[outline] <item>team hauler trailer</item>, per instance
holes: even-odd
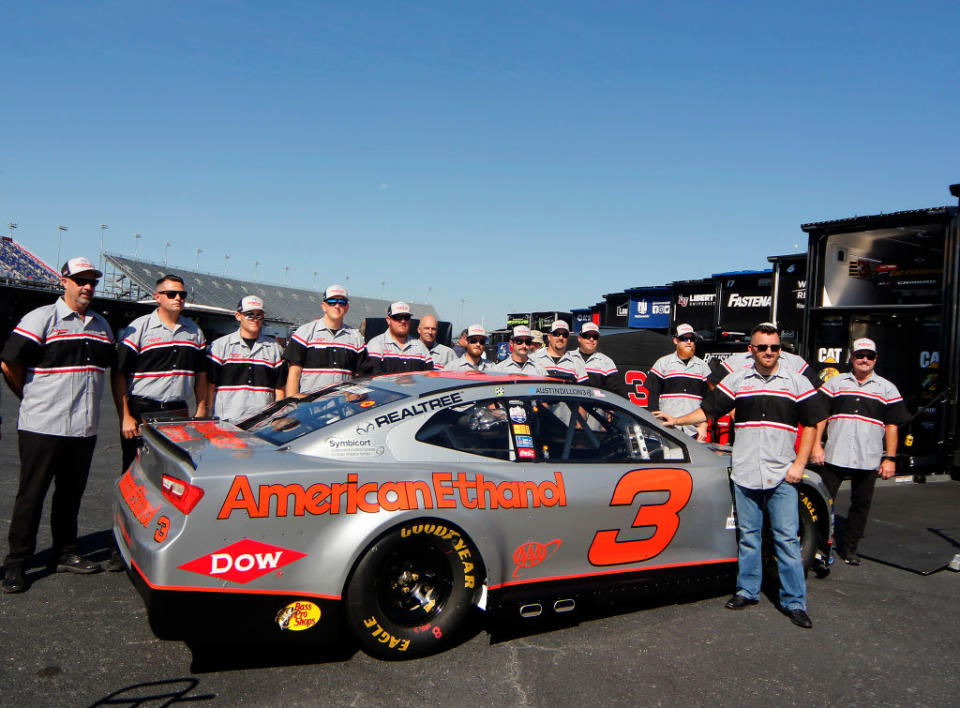
[[[913,419],[900,430],[898,474],[913,474],[916,481],[923,481],[927,474],[947,472],[960,479],[960,450],[958,446],[958,387],[960,383],[960,315],[958,309],[960,290],[960,208],[948,206],[805,224],[801,227],[809,236],[807,275],[809,305],[804,316],[801,354],[819,371],[822,380],[849,369],[850,344],[860,336],[876,340],[880,354],[875,371],[897,384]],[[951,194],[960,198],[960,185],[951,185]]]

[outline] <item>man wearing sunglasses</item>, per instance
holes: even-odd
[[[678,324],[674,338],[675,352],[659,358],[650,370],[645,383],[648,393],[648,411],[662,411],[676,418],[695,411],[701,406],[703,398],[709,390],[707,380],[710,374],[710,369],[703,359],[695,356],[697,335],[690,324]],[[681,428],[683,432],[702,441],[706,440],[707,425],[705,421],[695,426],[685,426]]]
[[[387,331],[371,339],[367,344],[369,372],[373,375],[434,370],[433,361],[427,348],[419,339],[413,338],[409,335],[412,316],[409,304],[401,301],[392,303],[387,310]]]
[[[27,313],[12,332],[0,355],[2,371],[9,387],[19,399],[18,442],[21,466],[18,489],[9,528],[9,551],[4,562],[3,592],[16,593],[27,590],[26,567],[34,552],[44,501],[51,484],[54,488],[50,519],[53,541],[51,568],[58,572],[93,573],[101,570],[100,565],[77,554],[77,518],[94,450],[99,421],[99,411],[107,370],[115,366],[116,354],[112,330],[102,316],[89,309],[101,273],[86,257],[68,259],[61,271],[62,296],[55,302]]]
[[[435,370],[442,370],[446,365],[455,360],[457,356],[451,348],[437,342],[438,330],[438,323],[435,317],[426,314],[420,321],[418,327],[418,332],[420,340],[427,349],[430,354],[433,364]]]
[[[483,357],[485,347],[487,340],[487,333],[481,324],[472,324],[467,329],[466,344],[464,354],[443,367],[447,371],[486,371],[490,366]]]
[[[533,343],[532,332],[527,326],[521,325],[513,328],[510,343],[510,356],[492,366],[488,369],[493,372],[534,376],[545,376],[546,372],[541,366],[530,360],[529,356]]]
[[[778,330],[768,323],[761,323],[751,331],[750,351],[755,365],[731,373],[706,395],[700,408],[677,419],[661,411],[654,414],[668,426],[697,425],[710,418],[720,417],[737,407],[736,438],[733,446],[731,478],[733,482],[739,534],[737,592],[725,604],[726,609],[739,610],[757,604],[762,582],[762,529],[766,510],[774,542],[780,583],[779,608],[799,627],[810,628],[813,624],[806,612],[806,585],[798,538],[799,529],[798,494],[794,485],[801,480],[816,436],[816,425],[827,417],[825,401],[805,377],[778,365],[781,348]],[[798,449],[793,453],[799,424],[804,426]]]
[[[895,474],[898,439],[898,426],[909,421],[909,414],[898,390],[894,384],[874,372],[878,355],[876,343],[867,337],[855,340],[851,349],[851,372],[834,375],[819,390],[829,406],[829,418],[819,424],[811,458],[814,462],[825,465],[820,475],[835,500],[843,479],[851,479],[851,495],[844,534],[836,551],[848,565],[860,565],[857,547],[864,534],[877,475],[886,480]],[[822,445],[821,438],[825,428],[827,433],[826,447]]]
[[[735,353],[725,359],[714,364],[711,374],[708,378],[708,383],[713,387],[727,375],[743,368],[750,368],[754,365],[755,357],[748,345],[748,351]],[[781,368],[789,369],[806,377],[815,388],[821,385],[816,371],[810,367],[802,357],[786,350],[781,350],[778,362]],[[775,324],[770,322],[763,322],[764,326],[780,333]]]
[[[272,339],[261,334],[265,313],[263,299],[249,294],[240,300],[235,317],[239,324],[237,331],[219,338],[212,343],[208,355],[208,385],[207,408],[213,415],[229,421],[241,420],[284,396],[286,365],[279,345]]]
[[[304,324],[294,332],[284,352],[284,357],[289,367],[286,379],[286,396],[295,396],[353,378],[365,365],[367,353],[363,338],[359,331],[344,324],[344,319],[349,310],[349,300],[346,288],[335,283],[325,289],[321,304],[324,313],[323,317]]]
[[[579,351],[574,353],[573,357],[579,357],[584,365],[590,385],[621,395],[625,395],[617,365],[610,357],[598,351],[600,335],[599,327],[594,322],[587,322],[582,325],[578,339]]]
[[[183,278],[168,273],[157,280],[154,298],[159,305],[154,312],[135,319],[120,333],[118,349],[118,370],[115,375],[117,388],[120,392],[122,472],[127,469],[135,457],[140,443],[139,428],[143,414],[156,412],[187,417],[189,397],[192,391],[196,400],[196,416],[206,415],[207,381],[205,349],[207,341],[197,324],[182,314],[188,294]]]
[[[531,355],[531,360],[543,368],[549,376],[577,383],[587,383],[588,379],[586,369],[581,358],[573,355],[567,351],[570,329],[566,322],[562,320],[557,320],[552,323],[548,336],[547,346],[540,349]]]

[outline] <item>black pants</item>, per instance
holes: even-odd
[[[840,467],[828,463],[824,465],[823,469],[820,474],[832,497],[836,500],[837,493],[843,480],[848,477],[851,481],[851,496],[849,509],[846,516],[846,523],[842,546],[847,552],[856,552],[857,547],[864,534],[877,476],[877,469],[868,470]],[[834,513],[838,511],[834,506]]]
[[[19,449],[21,463],[19,485],[8,535],[9,552],[3,564],[8,565],[26,562],[34,552],[44,501],[51,482],[55,482],[51,512],[51,525],[54,555],[66,552],[77,552],[77,520],[82,496],[85,489],[97,437],[70,437],[49,435],[26,431],[18,431]]]
[[[172,407],[168,404],[164,405],[157,401],[136,397],[130,397],[128,403],[129,411],[139,425],[142,421],[142,415],[146,413],[162,412],[166,415],[172,415],[182,417],[187,417],[187,408],[184,402],[181,407],[176,404]],[[142,437],[126,438],[121,436],[122,465],[121,474],[125,472],[136,457],[138,451],[142,443]]]

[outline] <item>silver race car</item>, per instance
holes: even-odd
[[[652,586],[664,588],[721,576],[731,591],[736,567],[736,533],[726,448],[700,444],[666,429],[643,410],[610,392],[549,379],[436,372],[353,380],[298,399],[285,399],[237,426],[212,419],[160,420],[143,425],[144,448],[115,486],[115,535],[132,577],[146,599],[153,628],[160,636],[261,637],[298,641],[340,636],[345,627],[370,654],[401,659],[438,651],[452,642],[477,605],[510,620],[561,615],[577,610],[607,589],[622,597]],[[810,472],[800,484],[801,540],[805,564],[825,575],[833,527],[828,494],[819,477]]]

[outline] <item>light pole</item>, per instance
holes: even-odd
[[[428,291],[427,304],[430,304],[431,301],[432,287],[431,285],[429,288],[428,286]]]
[[[171,245],[169,241],[167,241],[164,245],[164,266],[167,266],[168,258],[168,249]]]
[[[316,290],[317,277],[318,273],[319,272],[315,271],[313,273],[313,289]]]
[[[100,251],[99,258],[100,270],[103,271],[105,262],[104,251],[104,231],[109,227],[105,224],[100,224],[99,227],[101,232],[100,239]]]
[[[467,300],[465,298],[461,298],[460,301],[461,305],[460,306],[460,324],[462,328],[462,326],[464,322],[464,304]]]
[[[386,281],[382,281],[381,284],[381,298],[382,300],[385,296],[385,287]]]
[[[257,259],[254,263],[254,269],[253,280],[256,281],[257,279],[257,273],[258,267],[260,262]]]
[[[227,269],[228,262],[230,257],[227,253],[224,256],[224,262],[223,277],[226,277]]]
[[[134,258],[138,260],[139,248],[139,240],[141,239],[141,235],[139,233],[135,233],[134,235],[135,241],[135,254]]]
[[[9,222],[8,225],[9,229],[10,239],[13,240],[13,236],[14,230],[18,227],[17,223],[13,222]]]
[[[197,257],[196,264],[196,271],[199,272],[200,256],[201,252],[202,254],[202,249],[198,248],[196,250]]]
[[[68,227],[62,225],[58,225],[58,248],[56,266],[59,269],[61,265],[60,260],[61,256],[62,238],[62,233],[68,230]]]
[[[287,286],[288,280],[288,278],[289,266],[284,266],[284,286]]]

